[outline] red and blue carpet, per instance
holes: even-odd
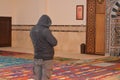
[[[51,79],[52,80],[120,80],[120,58],[116,57],[109,57],[105,58],[90,60],[77,60],[66,58],[55,58],[55,61],[53,69],[53,73]],[[33,78],[32,67],[33,59],[32,61],[33,55],[24,53],[13,52],[5,51],[0,51],[0,80],[32,80]]]

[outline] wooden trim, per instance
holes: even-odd
[[[91,54],[95,54],[95,35],[96,31],[95,29],[95,25],[96,21],[95,23],[96,19],[96,9],[95,8],[96,4],[96,0],[87,0],[87,23],[86,36],[86,53]]]

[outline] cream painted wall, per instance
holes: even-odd
[[[12,18],[12,24],[19,25],[17,24],[22,25],[24,25],[28,24],[26,25],[36,24],[36,23],[41,15],[46,13],[46,0],[0,0],[0,16],[11,16]]]
[[[58,26],[57,28],[59,29],[56,30],[62,30],[66,29],[64,27],[66,26],[61,26],[64,25],[71,25],[69,26],[75,25],[82,25],[80,24],[86,25],[86,9],[84,9],[84,16],[84,20],[76,20],[76,5],[84,5],[84,8],[86,7],[85,4],[86,5],[85,1],[81,0],[68,0],[70,1],[66,0],[63,1],[59,0],[0,0],[0,16],[12,16],[12,25],[13,23],[12,30],[12,47],[22,48],[27,49],[31,49],[33,50],[32,44],[29,35],[29,31],[24,31],[24,29],[29,28],[31,27],[26,25],[28,25],[35,24],[38,20],[38,19],[43,13],[47,13],[51,17],[53,21],[53,25],[61,25],[60,27]],[[80,27],[80,32],[53,32],[58,41],[58,45],[56,46],[55,51],[58,52],[60,51],[61,54],[61,52],[68,53],[68,52],[75,53],[80,53],[80,45],[81,43],[85,43],[86,27]],[[68,27],[66,30],[72,29],[74,26],[72,27]],[[15,30],[14,27],[17,29],[18,28],[20,28],[20,31]],[[21,26],[14,26],[16,25],[23,25]],[[79,27],[76,27],[76,31]],[[56,27],[52,27],[55,28],[56,28]]]
[[[12,24],[26,25],[27,23],[27,25],[36,24],[38,20],[41,15],[47,13],[52,18],[53,24],[54,25],[82,25],[80,24],[86,25],[86,0],[63,0],[65,1],[59,0],[0,0],[0,16],[11,16],[12,18]],[[82,20],[76,20],[76,5],[84,5],[84,19]]]
[[[33,24],[32,25],[37,23],[38,20],[41,15],[46,13],[46,0],[16,0],[17,3],[16,8],[16,17],[15,15],[16,19],[16,23],[15,21],[14,24],[18,24],[23,25],[21,24],[25,25],[23,24],[27,25],[25,24],[29,25]]]
[[[51,16],[53,23],[53,25],[82,25],[80,24],[86,25],[86,0],[63,0],[65,1],[61,0],[47,0],[47,13]],[[82,20],[76,20],[76,5],[84,5],[84,19]]]
[[[70,27],[62,26],[60,26],[59,25],[58,30],[62,30],[64,29],[65,30],[65,28],[63,27],[66,27],[67,30],[78,30],[79,28],[79,32],[54,32],[54,31],[52,32],[53,34],[56,38],[58,42],[57,46],[55,48],[55,53],[59,54],[63,53],[67,54],[65,53],[73,53],[77,54],[80,53],[81,49],[80,50],[80,46],[83,42],[84,44],[86,40],[86,27],[82,27],[82,26],[74,28],[72,28],[76,26]],[[23,31],[23,29],[28,29],[28,30],[32,28],[34,26],[13,26],[12,37],[12,47],[15,48],[20,48],[28,50],[32,50],[31,54],[32,52],[33,54],[33,49],[34,51],[33,46],[29,35],[30,33],[30,31]],[[50,29],[53,30],[55,29],[53,28],[57,26],[51,26],[54,27]],[[19,31],[15,30],[18,29],[19,29]],[[64,28],[62,29],[61,28],[62,28]]]
[[[0,0],[0,16],[13,16],[11,15],[15,12],[13,12],[14,8],[13,10],[14,3],[13,5],[14,1],[13,3],[14,0]]]

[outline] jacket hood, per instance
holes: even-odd
[[[42,15],[39,20],[37,24],[37,26],[49,27],[47,28],[49,28],[52,23],[52,22],[49,16],[47,15]]]

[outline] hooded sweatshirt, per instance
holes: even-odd
[[[46,15],[42,15],[39,20],[37,24],[31,29],[30,34],[31,39],[33,44],[34,50],[34,58],[37,59],[49,60],[53,59],[54,53],[54,45],[55,47],[57,45],[57,41],[53,35],[52,34],[49,28],[52,22],[51,21],[50,17]]]

